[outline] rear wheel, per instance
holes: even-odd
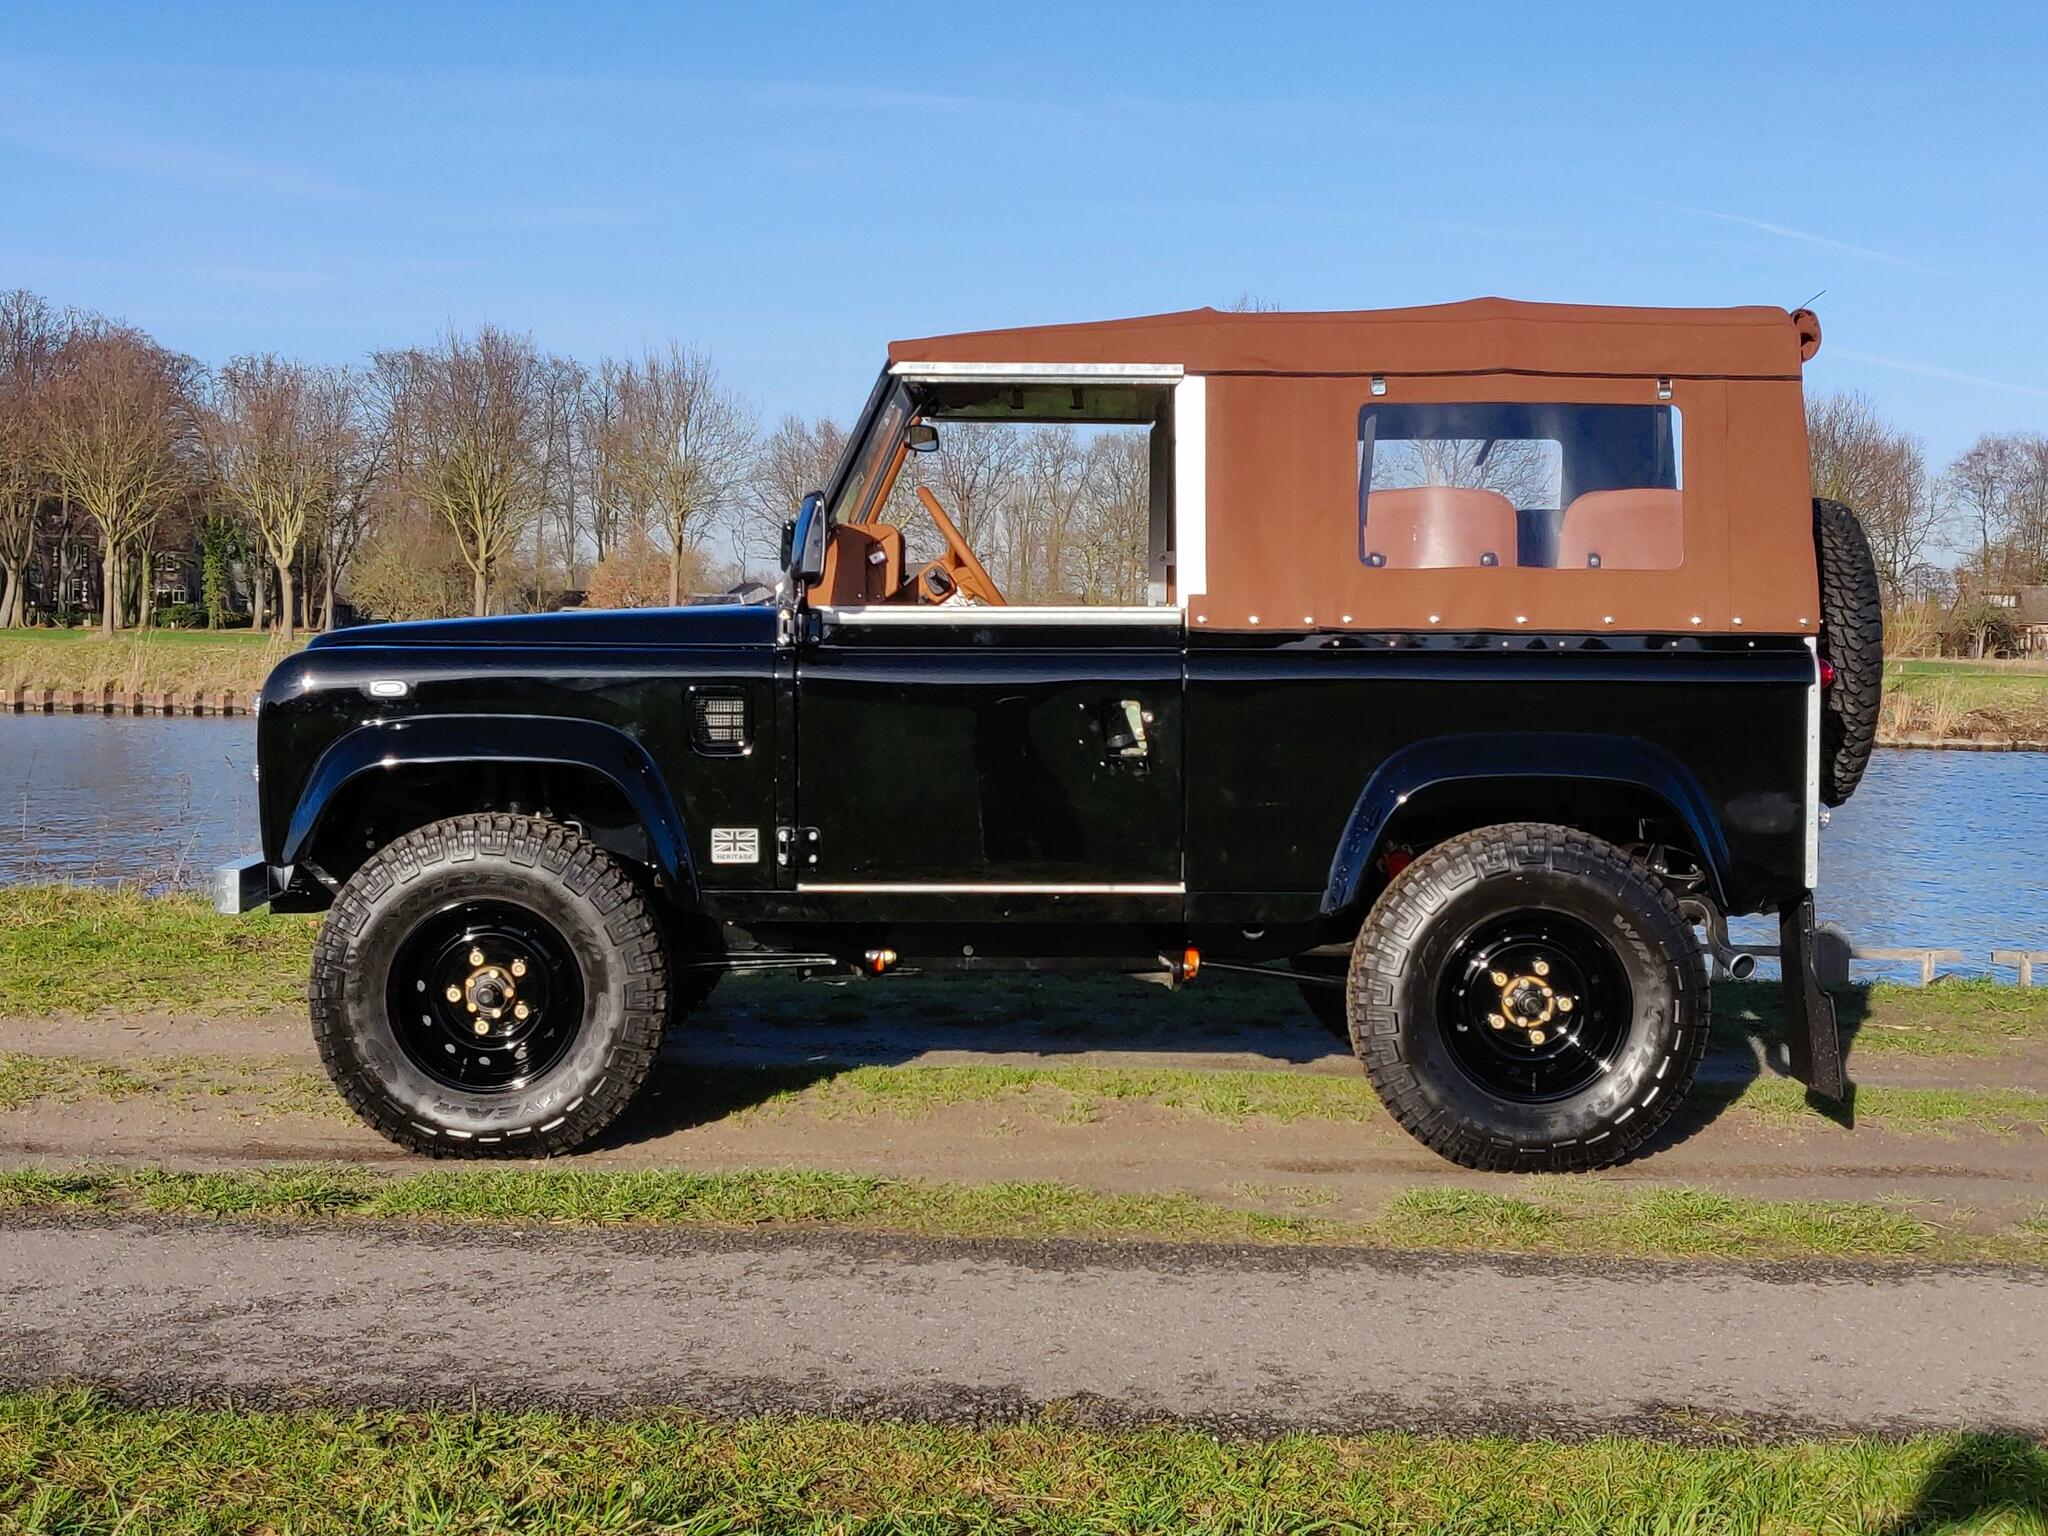
[[[1707,987],[1696,939],[1668,889],[1620,848],[1577,830],[1542,824],[1508,824],[1465,833],[1431,849],[1398,875],[1375,905],[1356,942],[1349,981],[1356,1050],[1388,1110],[1416,1138],[1453,1162],[1480,1169],[1569,1172],[1626,1158],[1664,1124],[1692,1081],[1707,1034]]]
[[[310,988],[312,1024],[322,1059],[338,1089],[362,1118],[394,1143],[435,1156],[535,1156],[570,1151],[605,1130],[629,1104],[651,1071],[668,1013],[668,961],[649,902],[616,859],[559,824],[510,815],[471,815],[435,822],[379,850],[342,888],[316,942]]]

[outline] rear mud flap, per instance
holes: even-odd
[[[1833,998],[1821,987],[1814,968],[1814,912],[1811,892],[1780,908],[1780,954],[1783,1006],[1786,1022],[1790,1073],[1818,1097],[1840,1103],[1847,1099],[1848,1089]]]

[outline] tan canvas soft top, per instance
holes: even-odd
[[[1567,305],[1485,298],[1457,303],[1386,310],[1236,314],[1207,308],[1119,320],[971,332],[895,342],[888,351],[891,363],[1179,363],[1190,373],[1339,375],[1367,373],[1452,374],[1472,372],[1776,379],[1796,378],[1819,334],[1810,314],[1762,306],[1716,309],[1664,309]]]
[[[1800,365],[1819,348],[1820,326],[1810,312],[1772,308],[1668,309],[1596,307],[1484,300],[1408,309],[1319,313],[1228,313],[1205,309],[1115,321],[985,331],[894,343],[891,363],[1176,365],[1205,384],[1203,551],[1175,556],[1190,622],[1211,631],[1331,629],[1616,633],[1815,634],[1820,622]],[[1518,567],[1493,528],[1390,529],[1413,553],[1361,554],[1359,424],[1362,406],[1456,402],[1659,403],[1681,413],[1684,443],[1682,524],[1673,498],[1583,508],[1574,519],[1571,567]],[[1475,538],[1484,546],[1471,566],[1452,556]],[[1615,554],[1628,538],[1631,558],[1590,561],[1587,552]]]

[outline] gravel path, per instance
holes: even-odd
[[[1601,1263],[1091,1243],[962,1243],[825,1233],[529,1232],[343,1224],[272,1228],[216,1221],[11,1218],[0,1222],[0,1384],[91,1381],[144,1400],[548,1403],[596,1409],[673,1403],[719,1413],[789,1411],[981,1420],[1075,1399],[1100,1419],[1177,1418],[1243,1430],[1400,1428],[1445,1432],[1698,1434],[1705,1419],[1741,1418],[1765,1430],[1884,1430],[1968,1424],[2048,1433],[2048,1275],[2033,1271],[1934,1267]]]

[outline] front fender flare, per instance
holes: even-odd
[[[1639,738],[1594,733],[1504,732],[1445,736],[1413,744],[1387,758],[1372,775],[1358,799],[1338,845],[1321,905],[1326,917],[1355,905],[1396,811],[1419,794],[1454,783],[1498,782],[1508,789],[1533,779],[1554,783],[1570,781],[1627,786],[1655,796],[1686,827],[1702,857],[1718,901],[1726,886],[1729,856],[1721,823],[1692,774],[1670,752]]]
[[[498,716],[423,716],[375,722],[355,728],[332,743],[319,758],[294,808],[283,842],[280,863],[294,866],[311,846],[336,795],[365,776],[412,767],[499,763],[571,768],[595,773],[617,788],[640,820],[657,867],[676,890],[696,898],[696,879],[682,820],[663,777],[643,747],[624,732],[599,722],[569,718]]]

